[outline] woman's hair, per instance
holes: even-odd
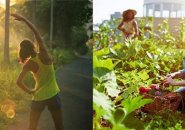
[[[29,40],[23,40],[20,44],[19,56],[20,60],[21,63],[25,63],[25,62],[28,58],[34,54],[35,54],[36,51],[35,50],[34,44]]]

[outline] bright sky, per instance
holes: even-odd
[[[136,18],[137,17],[143,16],[143,0],[93,0],[93,22],[94,24],[99,23],[101,23],[103,20],[110,19],[110,15],[113,14],[115,13],[113,12],[121,12],[121,14],[124,10],[129,9],[135,9],[137,12]]]
[[[20,4],[26,3],[24,2],[27,0],[10,0],[10,6],[11,6],[17,3]],[[5,7],[6,0],[0,0],[0,7],[6,8]]]

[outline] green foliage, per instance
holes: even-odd
[[[51,51],[53,59],[54,60],[54,64],[55,68],[59,67],[59,66],[71,63],[75,58],[74,52],[72,50],[66,49],[55,49]]]
[[[160,119],[156,117],[152,117],[150,122],[148,121],[140,120],[140,125],[127,125],[132,123],[127,119],[136,119],[132,114],[135,110],[147,104],[152,102],[152,100],[147,100],[142,98],[142,96],[139,96],[138,89],[141,85],[144,86],[148,86],[152,83],[160,84],[161,82],[168,73],[174,72],[182,69],[182,62],[185,52],[181,49],[179,49],[178,42],[176,42],[178,38],[172,35],[169,31],[168,22],[164,21],[158,28],[158,35],[151,31],[149,32],[151,36],[147,38],[142,33],[139,38],[128,40],[122,41],[120,38],[120,34],[116,34],[116,28],[110,28],[110,26],[116,26],[118,20],[114,20],[100,26],[99,31],[95,32],[94,38],[93,61],[93,81],[94,93],[101,93],[101,95],[96,95],[96,100],[93,101],[93,107],[95,114],[93,119],[94,129],[97,130],[101,128],[112,129],[118,130],[119,129],[157,129],[157,127],[160,129],[182,129],[182,124],[179,120],[175,120],[177,117],[173,118],[173,125],[167,124],[164,127],[164,120],[160,115]],[[105,119],[111,123],[111,127],[103,127],[100,118],[104,118]],[[141,20],[141,30],[147,24]],[[170,122],[168,117],[165,122]],[[98,105],[96,104],[102,104],[103,106]],[[112,109],[109,107],[113,106]]]
[[[125,118],[127,116],[132,112],[137,109],[138,109],[146,104],[150,103],[153,101],[150,99],[142,99],[142,96],[139,96],[132,99],[130,98],[125,99],[122,103],[122,105],[124,108],[123,109],[125,113]]]
[[[16,114],[20,112],[27,111],[29,107],[28,108],[30,101],[29,99],[31,98],[30,95],[24,93],[16,84],[16,80],[19,74],[20,70],[20,66],[18,63],[15,59],[16,55],[13,53],[13,55],[11,50],[11,65],[4,64],[1,60],[0,69],[0,74],[1,72],[0,79],[0,92],[1,90],[0,97],[0,121],[1,119],[0,128],[1,130],[5,130],[6,128],[6,126],[15,121],[15,118],[11,119],[7,118],[6,114],[3,112],[2,111],[2,104],[5,100],[9,100],[13,101],[16,105],[15,110]],[[2,53],[0,53],[0,59],[3,59],[2,57]]]
[[[15,9],[17,13],[19,13],[23,15],[33,22],[39,30],[42,36],[43,36],[49,47],[52,47],[52,49],[59,48],[68,48],[73,49],[77,51],[81,54],[86,54],[88,50],[88,49],[85,44],[88,39],[87,35],[87,31],[92,31],[92,27],[88,27],[92,22],[92,2],[88,0],[82,1],[71,1],[57,0],[53,0],[53,37],[52,42],[47,42],[51,40],[50,39],[49,34],[50,36],[51,8],[51,1],[49,0],[41,0],[36,1],[27,1],[26,0],[24,4],[16,4],[10,8]],[[27,27],[19,24],[14,25],[14,21],[12,20],[11,24],[16,31],[16,33],[18,32],[25,36],[25,30],[27,29]],[[33,39],[32,33],[28,33],[31,35],[26,35],[29,39]]]
[[[157,115],[149,115],[146,117],[140,120],[149,120],[149,122],[145,124],[145,130],[151,129],[160,130],[164,129],[171,130],[183,130],[184,128],[184,120],[185,122],[184,118],[183,118],[181,113],[177,112],[175,113],[171,111],[166,111],[166,113],[162,115],[161,116],[159,112]]]
[[[71,38],[72,40],[71,39],[72,45],[72,49],[73,47],[75,51],[76,50],[79,54],[83,55],[86,54],[88,49],[87,48],[86,44],[85,44],[88,40],[87,29],[86,31],[85,27],[73,27],[72,30]]]
[[[178,35],[177,39],[176,39],[178,44],[177,47],[180,48],[185,48],[185,43],[184,45],[185,39],[185,19],[183,18],[180,23],[179,27],[177,27],[177,30],[180,30]]]
[[[94,43],[97,48],[102,48],[106,47],[111,46],[122,40],[122,36],[121,34],[117,35],[118,33],[116,25],[117,25],[119,21],[117,20],[112,21],[107,23],[103,23],[105,24],[100,25],[99,30],[100,31],[94,32],[93,36],[94,38]]]
[[[95,89],[93,89],[93,107],[96,113],[94,115],[94,119],[93,128],[96,130],[102,129],[101,128],[101,126],[97,120],[99,121],[102,116],[106,114],[108,117],[111,116],[112,111],[114,110],[113,105],[113,104],[107,96],[103,93],[99,92]],[[100,97],[102,98],[99,98]]]

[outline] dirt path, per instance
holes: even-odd
[[[59,68],[57,72],[57,79],[59,84],[61,88],[61,96],[63,107],[63,108],[64,130],[91,130],[92,128],[92,96],[92,60],[88,58],[81,57],[73,62],[73,63],[68,65],[63,68]],[[29,112],[25,112],[27,113],[18,113],[16,117],[16,121],[12,124],[8,126],[9,127],[5,130],[27,130],[29,114]],[[41,118],[39,124],[38,130],[55,130],[53,122],[50,114],[46,108],[42,113]]]

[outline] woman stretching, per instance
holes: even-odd
[[[62,122],[62,118],[61,101],[59,95],[60,90],[57,84],[53,64],[52,58],[49,55],[39,32],[33,24],[23,16],[16,14],[12,14],[12,16],[16,18],[15,19],[19,21],[23,21],[34,33],[39,47],[39,52],[36,52],[34,45],[31,41],[27,40],[23,40],[20,44],[19,57],[21,62],[24,65],[22,70],[17,80],[17,85],[22,89],[29,94],[33,95],[31,106],[31,109],[29,122],[29,126],[28,130],[36,130],[40,116],[45,107],[47,107],[51,114],[55,125],[55,129],[57,130],[61,130],[63,129]],[[23,80],[25,76],[28,72],[31,72],[36,83],[34,89],[30,90],[23,82]]]

